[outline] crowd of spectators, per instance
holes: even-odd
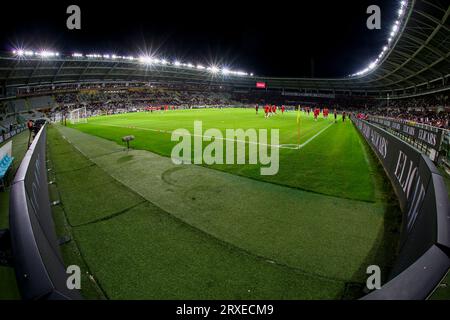
[[[285,106],[290,109],[300,106],[342,111],[382,116],[421,123],[443,128],[449,128],[450,109],[448,103],[449,91],[417,98],[391,100],[385,99],[381,100],[374,97],[317,94],[304,92],[290,92],[275,90],[238,89],[216,85],[172,84],[168,83],[161,85],[148,83],[144,85],[135,83],[103,85],[105,84],[67,84],[62,87],[38,87],[27,90],[22,94],[41,94],[50,90],[54,101],[53,114],[67,111],[82,107],[86,107],[88,115],[110,114],[142,110],[155,107],[164,109],[167,105],[169,108],[228,107],[253,107],[257,104],[261,106],[268,104],[272,105]],[[0,104],[0,116],[6,109],[6,104]]]
[[[245,90],[237,91],[193,87],[189,88],[173,88],[169,87],[161,88],[152,86],[145,88],[138,88],[97,90],[93,89],[80,91],[76,93],[57,94],[54,99],[59,105],[74,108],[86,106],[89,114],[126,112],[142,109],[151,106],[174,106],[186,108],[197,107],[208,107],[249,106],[270,104],[290,106],[304,106],[334,109],[347,112],[368,114],[400,119],[436,126],[442,128],[449,128],[449,109],[446,105],[448,94],[432,95],[422,98],[394,100],[381,100],[369,97],[355,96],[318,96],[303,94],[292,95],[278,92]]]
[[[406,120],[411,122],[429,125],[434,126],[439,128],[450,129],[449,123],[450,115],[450,111],[437,111],[425,110],[421,111],[411,110],[398,110],[400,109],[389,110],[380,110],[369,113],[372,115],[382,116],[402,120]]]
[[[381,116],[414,122],[417,123],[425,124],[441,128],[450,129],[449,123],[450,117],[450,107],[447,106],[448,95],[442,94],[435,95],[432,95],[421,98],[416,98],[396,100],[390,100],[392,101],[385,100],[373,110],[368,113],[374,115]]]
[[[58,94],[55,96],[55,100],[58,104],[71,105],[82,104],[99,106],[104,105],[107,109],[117,105],[121,108],[126,107],[145,105],[151,105],[160,106],[164,105],[185,106],[189,107],[194,106],[220,106],[229,105],[233,103],[228,93],[208,91],[190,90],[170,90],[159,88],[150,88],[139,90],[137,89],[133,90],[129,89],[125,90],[86,90],[78,93]]]

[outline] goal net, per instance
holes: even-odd
[[[69,119],[71,123],[71,124],[82,123],[87,123],[87,116],[86,107],[81,107],[83,108],[80,108],[70,111],[69,115]]]

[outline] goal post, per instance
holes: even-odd
[[[75,109],[69,112],[69,119],[71,124],[83,123],[87,123],[87,116],[86,107],[82,107],[82,108]]]

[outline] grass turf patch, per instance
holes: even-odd
[[[147,202],[120,216],[94,224],[75,228],[75,233],[89,264],[111,299],[117,299],[329,299],[338,298],[342,295],[344,288],[343,282],[329,280],[302,273],[292,269],[274,264],[236,249],[177,221]]]
[[[186,223],[242,250],[300,271],[347,282],[363,282],[367,265],[376,264],[383,267],[390,262],[394,253],[390,243],[383,242],[390,233],[390,221],[385,219],[387,207],[381,203],[376,204],[320,195],[244,178],[197,166],[174,166],[169,159],[143,151],[116,152],[101,156],[96,156],[95,147],[98,143],[105,149],[108,143],[113,151],[117,144],[68,128],[58,127],[61,132],[88,157],[94,156],[93,161],[118,180],[167,212]]]
[[[298,150],[280,149],[280,172],[274,176],[260,176],[260,165],[211,165],[212,168],[252,178],[328,195],[367,201],[374,201],[374,187],[359,141],[360,137],[351,123],[339,121],[335,125],[331,120],[320,119],[316,122],[309,116],[302,114],[300,124],[300,140],[297,134],[297,116],[295,112],[275,116],[265,120],[262,114],[256,116],[253,110],[237,109],[209,109],[207,110],[193,110],[173,111],[161,113],[138,113],[90,118],[88,123],[74,125],[75,129],[123,144],[121,140],[122,136],[133,134],[137,139],[131,143],[134,149],[148,150],[164,156],[170,156],[172,149],[176,143],[170,140],[172,130],[180,128],[185,128],[193,132],[193,122],[199,120],[203,121],[203,129],[216,128],[225,134],[225,129],[280,129],[280,144],[303,144],[312,138],[323,129],[328,128],[302,149]]]
[[[55,175],[61,195],[61,200],[67,212],[68,221],[72,225],[77,225],[84,224],[113,215],[128,209],[143,201],[133,193],[125,189],[110,176],[96,166],[79,152],[59,135],[50,134],[48,138],[48,145],[51,146],[49,151]],[[100,192],[100,190],[108,190],[108,192]]]
[[[124,298],[141,299],[145,298],[168,299],[208,298],[213,299],[307,299],[317,298],[328,299],[341,297],[345,291],[345,282],[315,275],[278,264],[229,244],[203,232],[179,220],[147,201],[117,215],[111,215],[107,218],[70,228],[84,261],[100,286],[109,298]],[[49,128],[49,145],[52,164],[60,161],[57,150],[61,143],[69,144],[64,140],[59,140],[58,134],[53,128]],[[102,205],[103,194],[115,197],[117,192],[130,192],[124,185],[121,190],[112,190],[109,183],[94,191],[98,203],[92,203],[93,207]],[[91,195],[87,189],[79,188],[76,197]],[[89,184],[93,184],[101,175],[90,174]],[[66,208],[64,201],[63,208],[70,217],[73,207]],[[93,170],[91,165],[77,171],[82,175],[85,170]],[[89,182],[85,179],[77,182],[80,187],[83,181]],[[72,153],[78,153],[76,149],[72,148]],[[58,185],[58,173],[55,172]]]

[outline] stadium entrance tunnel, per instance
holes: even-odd
[[[419,151],[378,126],[361,119],[353,118],[354,123],[380,160],[398,196],[403,213],[403,218],[400,251],[388,281],[382,288],[371,293],[363,298],[368,300],[373,299],[426,299],[431,295],[440,282],[446,275],[450,267],[450,208],[447,189],[443,178],[430,159]]]

